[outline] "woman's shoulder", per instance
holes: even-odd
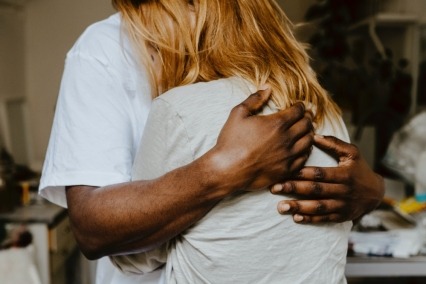
[[[251,93],[251,86],[247,83],[245,83],[239,79],[232,77],[230,78],[226,78],[204,82],[199,82],[192,84],[176,87],[167,91],[156,99],[165,101],[174,106],[178,110],[187,110],[193,108],[197,109],[203,106],[216,107],[233,106],[239,103]]]
[[[322,124],[316,129],[316,133],[320,135],[327,136],[334,136],[344,141],[349,143],[350,141],[350,137],[345,123],[342,117],[343,116],[332,114],[327,114],[324,118],[324,120]]]

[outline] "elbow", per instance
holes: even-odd
[[[84,256],[87,259],[91,261],[97,260],[104,256],[98,250],[90,248],[85,247],[79,244],[78,246],[79,246],[81,252]]]
[[[106,255],[101,248],[95,247],[91,247],[77,242],[81,252],[87,259],[91,261],[100,259],[102,257],[106,256]]]
[[[72,230],[79,249],[84,256],[89,260],[96,260],[100,258],[108,255],[107,251],[106,246],[99,237],[96,236],[86,230],[83,229],[78,226],[72,226]]]
[[[93,204],[97,204],[93,200],[93,193],[96,188],[83,186],[69,187],[66,192],[67,196],[68,212],[71,228],[75,239],[80,250],[85,257],[90,260],[95,260],[107,255],[107,242],[108,234],[104,232],[106,231],[105,226],[101,226],[102,222],[102,218],[96,217],[100,215],[95,212]]]
[[[80,249],[81,253],[83,254],[85,258],[91,261],[94,261],[100,259],[100,258],[106,256],[102,254],[99,251],[87,249]]]
[[[68,214],[72,231],[77,244],[80,250],[85,257],[90,260],[96,260],[107,255],[108,242],[107,244],[109,234],[105,233],[105,229],[100,226],[95,225],[100,223],[91,214],[85,214],[83,210],[75,211],[69,208]]]

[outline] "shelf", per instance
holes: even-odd
[[[426,256],[417,256],[405,259],[378,257],[358,257],[347,257],[346,274],[347,277],[401,277],[426,276]]]
[[[63,208],[51,203],[47,202],[43,202],[42,204],[33,204],[33,205],[17,207],[14,211],[0,214],[0,221],[10,223],[41,223],[45,224],[49,227],[53,227],[61,220],[66,216],[66,209]]]
[[[416,24],[419,20],[417,15],[409,14],[405,14],[383,13],[378,13],[378,14],[368,17],[351,26],[349,29],[352,30],[365,26],[369,26],[370,24],[374,24],[377,26],[400,26]]]

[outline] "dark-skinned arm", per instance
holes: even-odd
[[[291,200],[281,201],[278,205],[278,211],[282,214],[292,214],[295,221],[301,223],[342,222],[352,220],[356,220],[375,209],[381,203],[385,191],[383,178],[372,170],[364,159],[355,145],[347,143],[331,136],[325,136],[315,135],[314,140],[314,144],[337,159],[338,167],[323,168],[319,167],[305,167],[298,174],[296,179],[290,180],[282,184],[275,185],[271,190],[273,194],[296,194],[299,200]]]
[[[137,181],[97,188],[82,185],[70,186],[66,189],[67,200],[72,228],[82,252],[91,260],[104,256],[142,252],[156,247],[177,235],[200,219],[218,202],[235,191],[270,186],[300,170],[307,158],[313,141],[311,115],[304,110],[303,104],[298,104],[283,111],[266,116],[255,116],[267,101],[271,91],[267,90],[258,92],[233,109],[220,134],[216,145],[204,155],[190,164],[172,171],[154,180]]]

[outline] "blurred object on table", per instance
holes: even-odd
[[[1,283],[26,284],[41,284],[39,274],[35,264],[35,257],[34,246],[32,245],[33,237],[25,225],[10,228],[8,233],[3,224],[3,238],[0,237],[0,277]]]
[[[6,233],[5,237],[1,243],[0,241],[0,250],[2,249],[19,248],[24,248],[31,244],[33,239],[32,235],[29,231],[23,224],[19,226],[11,229],[9,233],[5,232]]]
[[[19,202],[18,201],[19,197],[18,196],[17,184],[14,178],[14,162],[12,157],[4,148],[0,148],[0,213],[12,211]]]
[[[4,147],[0,147],[0,213],[9,212],[13,211],[17,206],[28,205],[31,200],[31,189],[37,187],[38,187],[39,178],[40,174],[23,165],[16,164],[12,156]]]
[[[401,177],[408,183],[414,186],[416,178],[416,169],[419,157],[426,149],[426,112],[422,112],[413,117],[410,121],[394,134],[388,148],[382,163],[388,168],[393,171]]]

